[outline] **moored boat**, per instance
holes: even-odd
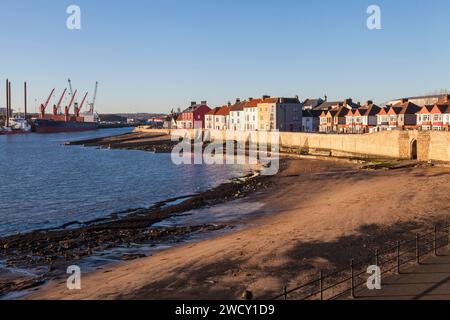
[[[42,119],[38,118],[33,120],[33,131],[40,133],[51,133],[72,132],[89,131],[98,129],[98,122],[70,121],[63,121],[52,119]]]
[[[9,120],[9,124],[8,126],[0,127],[0,134],[5,135],[25,134],[30,133],[32,132],[32,128],[31,126],[25,118],[20,117],[16,117],[14,118],[10,118]]]

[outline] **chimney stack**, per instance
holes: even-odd
[[[372,100],[368,100],[367,103],[367,105],[372,105],[373,103],[373,101]]]
[[[201,105],[207,105],[207,101],[201,101]]]
[[[248,100],[251,101],[253,100],[253,97],[249,97]]]
[[[192,101],[191,103],[191,107],[197,104],[196,101]]]
[[[236,104],[241,102],[240,98],[236,98]]]
[[[346,105],[352,103],[352,99],[350,98],[349,98],[345,100],[345,103]]]
[[[403,98],[402,97],[401,102],[404,103],[408,102],[408,99],[407,98]]]
[[[267,95],[263,95],[263,100],[268,99],[272,96]]]

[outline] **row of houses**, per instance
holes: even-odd
[[[339,103],[331,107],[327,110],[323,110],[319,117],[319,132],[326,133],[354,133],[359,134],[373,132],[393,130],[425,130],[448,131],[450,127],[450,95],[444,95],[432,105],[425,105],[421,106],[412,102],[407,98],[399,100],[393,104],[389,104],[383,108],[376,105],[371,101],[367,101],[364,105],[355,104],[349,99],[343,103]]]
[[[299,132],[302,131],[302,104],[297,97],[292,98],[264,96],[258,99],[250,98],[244,100],[236,99],[235,103],[229,103],[220,107],[210,108],[205,100],[200,103],[192,102],[190,106],[182,112],[178,114],[169,116],[166,120],[165,127],[168,128],[191,129],[200,126],[205,129],[244,131],[266,131],[273,130]]]
[[[164,127],[169,128],[191,129],[197,127],[218,130],[249,131],[262,131],[277,130],[285,132],[353,133],[358,134],[389,130],[406,130],[410,129],[427,130],[449,130],[450,124],[450,95],[439,95],[405,98],[396,100],[386,103],[384,107],[377,106],[373,101],[368,101],[364,104],[354,101],[350,98],[343,101],[328,101],[327,97],[316,99],[308,99],[302,102],[296,97],[292,98],[264,96],[260,98],[249,98],[245,100],[236,99],[234,103],[229,103],[220,107],[210,108],[205,100],[200,103],[192,102],[190,106],[181,112],[171,114],[165,119]]]

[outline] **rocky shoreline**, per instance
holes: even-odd
[[[73,141],[66,142],[66,146],[72,146],[79,145],[87,147],[96,147],[106,149],[118,149],[137,150],[148,151],[158,153],[170,153],[174,146],[179,142],[171,140],[171,136],[163,133],[147,133],[132,132],[114,136],[92,139]]]
[[[12,292],[20,291],[41,285],[46,281],[60,276],[63,271],[63,267],[89,257],[113,248],[135,245],[147,245],[154,246],[165,243],[181,242],[188,236],[194,233],[205,233],[224,229],[232,226],[223,224],[219,225],[210,224],[176,227],[152,227],[157,223],[188,211],[218,204],[228,201],[244,197],[255,191],[268,188],[270,184],[270,177],[260,175],[256,173],[251,173],[245,176],[237,178],[206,191],[197,194],[182,196],[157,203],[149,208],[138,208],[112,214],[107,217],[86,222],[74,221],[65,224],[57,228],[46,229],[0,238],[0,258],[3,268],[9,269],[40,270],[36,276],[3,276],[0,271],[0,297]],[[125,149],[138,149],[154,151],[154,142],[165,149],[169,148],[168,142],[160,136],[152,136],[145,146],[129,143],[138,136],[133,133],[119,136],[69,143],[67,145],[77,145],[118,148]],[[128,254],[124,253],[121,260],[129,260],[140,258],[140,255]]]

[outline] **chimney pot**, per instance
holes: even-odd
[[[193,106],[197,104],[196,101],[192,101],[191,104],[191,106]]]

